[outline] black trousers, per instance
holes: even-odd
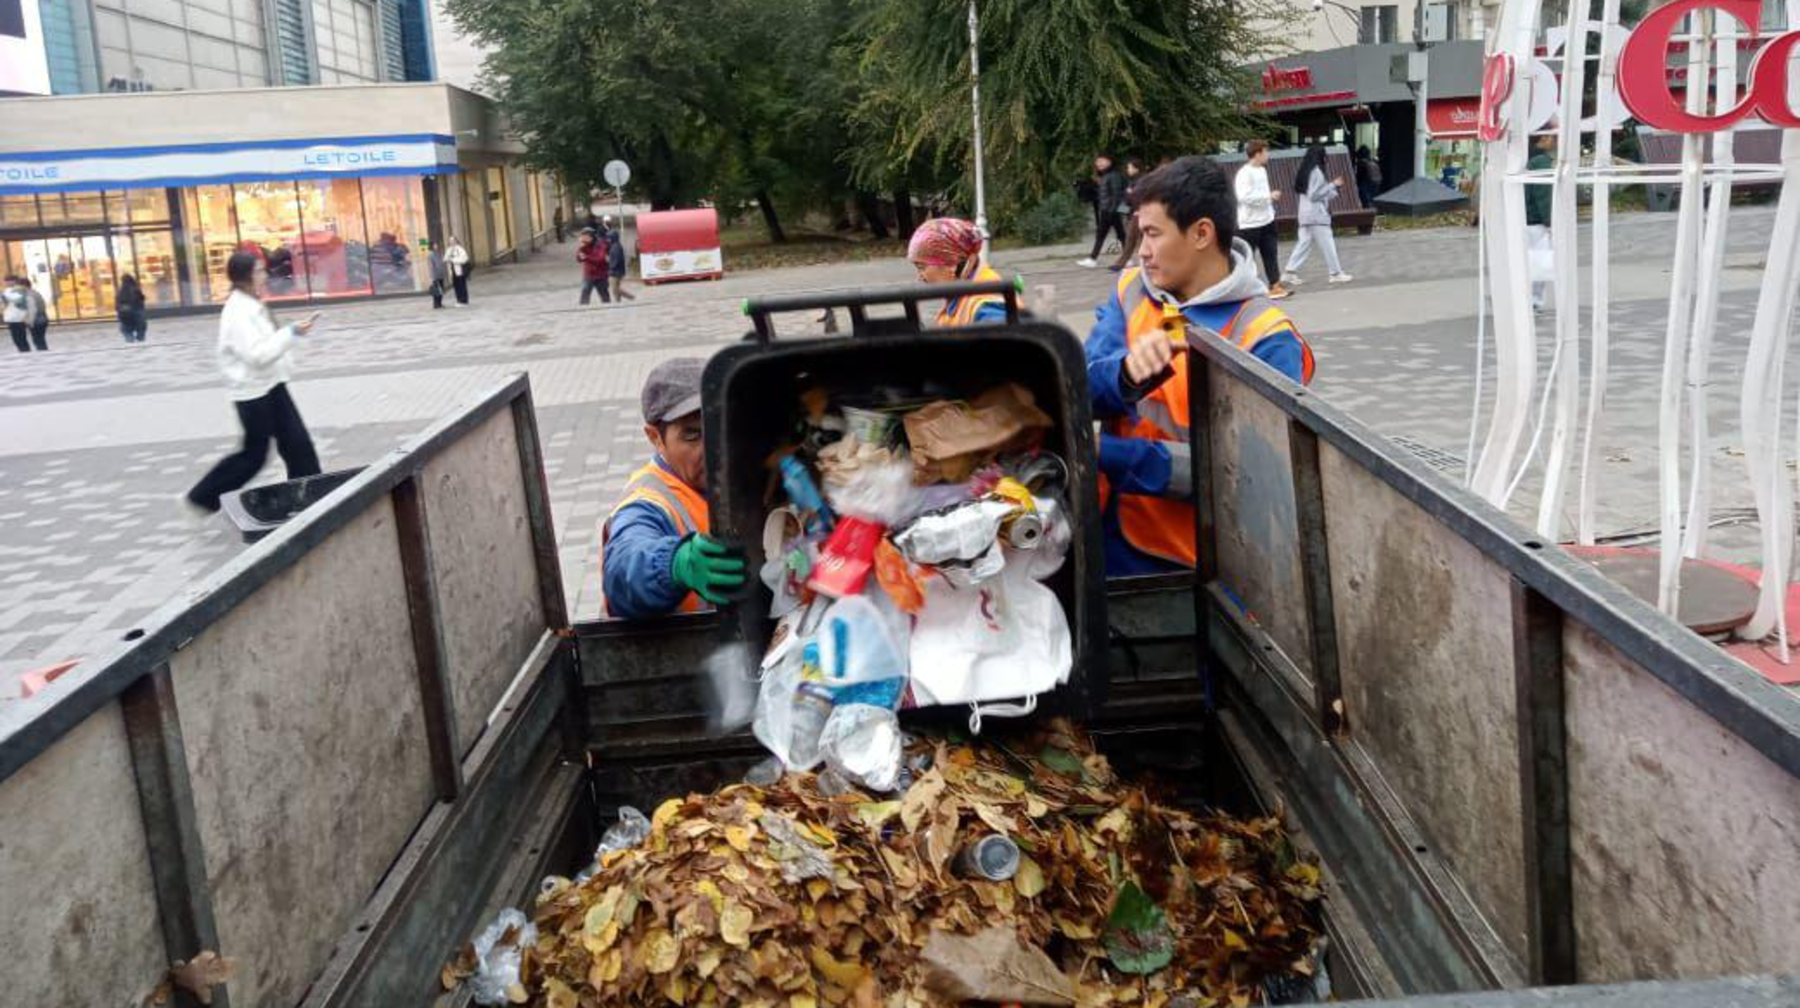
[[[1089,257],[1097,260],[1103,250],[1108,232],[1116,234],[1122,246],[1126,243],[1126,238],[1123,214],[1114,211],[1096,214],[1096,233],[1092,251]]]
[[[47,351],[47,330],[50,322],[46,319],[33,323],[30,327],[30,336],[35,349],[39,351]]]
[[[430,289],[430,293],[433,303],[433,308],[438,309],[443,308],[444,285],[443,281],[434,279],[431,284]]]
[[[584,278],[582,285],[580,297],[580,304],[585,305],[589,303],[591,293],[597,291],[603,303],[610,303],[611,299],[608,280],[604,278],[598,279]]]
[[[468,275],[466,270],[453,276],[452,283],[456,300],[460,304],[468,304],[469,300],[468,287]]]
[[[25,353],[30,351],[31,347],[28,336],[29,328],[27,323],[21,322],[15,322],[7,324],[12,339],[18,352]]]
[[[1239,233],[1253,248],[1259,251],[1264,269],[1266,282],[1272,287],[1279,282],[1281,275],[1279,263],[1277,226],[1275,221],[1259,227],[1242,229]]]
[[[209,511],[217,511],[223,494],[240,489],[255,477],[266,461],[271,440],[275,443],[290,480],[320,474],[321,468],[312,440],[285,385],[281,383],[260,398],[234,403],[243,431],[243,441],[239,450],[218,462],[187,494],[189,501]]]

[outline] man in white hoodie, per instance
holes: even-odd
[[[1280,272],[1274,202],[1280,196],[1270,188],[1267,171],[1268,143],[1260,139],[1253,139],[1246,144],[1247,161],[1238,171],[1234,184],[1238,207],[1238,235],[1260,253],[1264,269],[1264,278],[1269,287],[1268,296],[1272,301],[1290,297],[1292,293],[1279,283]]]
[[[259,260],[253,253],[236,252],[227,261],[227,276],[233,287],[221,313],[217,359],[244,432],[240,449],[220,461],[186,495],[187,504],[206,513],[217,512],[223,494],[243,488],[262,469],[272,440],[284,462],[289,480],[320,474],[321,467],[309,433],[286,387],[292,373],[291,352],[298,338],[310,332],[317,317],[279,327],[255,291]]]

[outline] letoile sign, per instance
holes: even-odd
[[[1666,62],[1672,36],[1687,14],[1706,8],[1716,9],[1742,22],[1753,33],[1759,32],[1763,0],[1677,0],[1648,14],[1627,36],[1619,52],[1617,79],[1620,100],[1633,117],[1647,126],[1677,133],[1707,133],[1723,130],[1754,114],[1775,127],[1800,128],[1800,114],[1788,101],[1790,61],[1800,44],[1800,29],[1773,38],[1757,52],[1750,65],[1746,95],[1736,105],[1716,115],[1697,115],[1686,112],[1683,100],[1671,91]],[[1509,103],[1518,79],[1517,63],[1510,54],[1500,53],[1488,57],[1485,68],[1477,135],[1484,141],[1496,141],[1506,135]],[[1554,85],[1555,77],[1542,71],[1535,78]],[[1534,130],[1542,123],[1530,123]]]

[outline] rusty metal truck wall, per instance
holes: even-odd
[[[517,790],[517,778],[498,779],[490,764],[523,765],[538,747],[487,745],[483,734],[515,733],[516,708],[529,712],[535,741],[564,695],[543,689],[548,677],[573,673],[549,631],[565,622],[528,386],[520,376],[391,454],[158,613],[129,641],[71,671],[27,720],[0,726],[0,889],[7,907],[0,984],[18,1004],[135,1004],[157,984],[168,962],[210,947],[238,960],[238,972],[220,998],[239,1007],[297,1004],[311,988],[349,989],[382,975],[364,945],[416,922],[370,915],[371,898],[392,868],[429,866],[437,852],[475,846],[444,838],[470,797]],[[410,937],[436,956],[463,937],[470,922],[444,920],[439,933]],[[459,871],[473,915],[484,863]],[[515,701],[495,712],[521,667],[532,671]],[[424,874],[406,884],[436,884]]]
[[[1411,944],[1432,954],[1389,961],[1403,991],[1790,972],[1800,956],[1800,712],[1792,697],[1338,411],[1217,339],[1193,341],[1192,396],[1200,416],[1193,440],[1203,592],[1213,643],[1210,659],[1238,702],[1245,736],[1262,739],[1286,762],[1298,812],[1344,872],[1343,898],[1363,900],[1389,951]]]

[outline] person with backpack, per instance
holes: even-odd
[[[604,218],[608,266],[613,300],[620,303],[629,300],[635,300],[635,295],[627,291],[624,286],[624,280],[628,271],[628,263],[621,229],[611,216]]]
[[[116,309],[122,335],[126,343],[140,343],[145,341],[147,333],[146,298],[139,283],[133,274],[127,273],[122,276],[115,299]]]
[[[1383,184],[1383,176],[1379,163],[1367,145],[1360,145],[1355,151],[1355,173],[1358,195],[1363,206],[1373,209],[1375,196],[1380,192]]]
[[[611,303],[609,288],[609,277],[608,246],[600,231],[590,228],[583,231],[578,243],[576,258],[581,265],[582,277],[580,305],[588,305],[593,292],[598,292],[602,303]]]

